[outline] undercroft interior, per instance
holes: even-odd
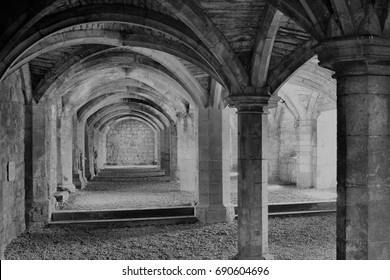
[[[87,0],[0,0],[0,257],[4,260],[6,247],[26,232],[45,229],[58,223],[56,219],[68,211],[143,209],[160,214],[178,206],[193,211],[190,218],[198,224],[194,228],[185,225],[186,231],[205,235],[203,227],[216,226],[228,236],[220,242],[228,248],[221,258],[253,259],[294,258],[294,254],[282,253],[283,242],[267,224],[273,204],[309,201],[336,201],[336,223],[332,217],[320,218],[321,232],[334,232],[324,255],[307,254],[306,258],[368,259],[390,259],[390,9],[390,0],[227,0]],[[176,256],[173,252],[163,258],[218,258],[212,254]],[[276,228],[287,228],[289,221],[269,222]],[[130,250],[127,254],[136,258],[154,258]],[[315,223],[294,218],[296,223],[310,227]],[[296,258],[305,258],[303,251]]]

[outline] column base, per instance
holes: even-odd
[[[66,190],[70,192],[75,192],[76,190],[76,186],[73,184],[63,184],[61,188],[64,190]]]
[[[313,187],[312,180],[312,173],[310,172],[305,172],[303,173],[298,171],[296,172],[300,172],[299,173],[297,177],[296,187],[299,188],[304,189],[311,188]]]
[[[5,247],[3,243],[1,243],[0,246],[0,260],[5,260],[5,254],[4,256],[5,248]]]
[[[230,222],[234,220],[235,216],[234,210],[234,206],[232,204],[226,205],[221,204],[217,205],[197,205],[195,209],[195,212],[198,219],[201,223],[211,223]]]
[[[49,201],[42,201],[40,202],[30,202],[26,204],[26,228],[28,229],[41,228],[45,226],[49,221]]]
[[[235,257],[235,259],[240,260],[274,260],[274,259],[273,255],[269,254],[262,255],[256,256],[245,256],[237,254]]]

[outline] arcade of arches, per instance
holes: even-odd
[[[60,189],[72,192],[84,187],[105,165],[150,164],[158,166],[173,180],[179,180],[181,189],[194,192],[197,199],[196,214],[201,223],[230,222],[234,217],[234,210],[229,198],[229,174],[232,166],[238,173],[238,257],[242,259],[268,259],[267,182],[291,183],[303,188],[337,187],[337,259],[390,259],[390,27],[389,0],[278,0],[190,0],[186,1],[168,0],[18,0],[8,1],[0,0],[0,236],[2,257],[5,246],[27,228],[42,227],[48,223],[56,205],[54,194]]]

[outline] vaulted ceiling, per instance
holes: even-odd
[[[306,65],[300,75],[314,75],[317,63],[304,64],[314,56],[324,41],[349,36],[376,36],[386,38],[390,37],[389,1],[343,0],[191,0],[187,1],[165,0],[14,0],[0,2],[0,75],[1,81],[10,73],[25,65],[30,69],[32,93],[35,102],[52,102],[60,97],[71,113],[80,115],[87,108],[99,111],[99,106],[89,106],[119,94],[135,103],[146,100],[168,112],[172,121],[175,111],[185,113],[194,107],[207,106],[215,102],[216,84],[222,85],[224,91],[218,93],[222,98],[229,94],[276,94],[302,65]],[[307,79],[298,75],[291,79],[291,83],[321,92],[321,85],[315,85],[313,76]]]

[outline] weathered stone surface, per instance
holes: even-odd
[[[0,249],[2,255],[5,246],[25,229],[25,184],[24,177],[25,171],[24,154],[25,150],[24,145],[24,139],[25,135],[24,126],[25,122],[24,115],[25,110],[20,71],[16,71],[0,84],[0,185]],[[15,162],[15,180],[11,181],[7,181],[7,166],[9,162]]]
[[[243,259],[269,259],[268,248],[268,197],[267,193],[268,175],[268,121],[266,105],[268,101],[266,97],[255,97],[252,104],[250,97],[244,95],[230,97],[229,100],[238,110],[238,144],[239,148],[238,159],[238,258]]]
[[[108,132],[106,146],[107,144],[107,155],[106,162],[110,165],[127,165],[156,164],[157,162],[155,147],[157,145],[155,137],[155,132],[148,126],[144,123],[138,121],[130,120],[128,121],[124,121],[119,123]]]
[[[328,63],[334,67],[338,76],[337,121],[337,178],[338,182],[337,255],[338,259],[389,259],[388,245],[390,241],[390,236],[383,232],[388,232],[390,225],[390,205],[389,201],[390,193],[389,181],[390,177],[390,134],[389,123],[390,97],[389,93],[390,85],[390,73],[382,70],[382,63],[390,61],[388,56],[390,49],[387,42],[379,41],[374,44],[368,40],[364,40],[353,42],[347,40],[330,43],[322,55],[324,63]],[[333,54],[332,58],[325,56],[329,52]],[[367,58],[376,57],[375,62]],[[377,46],[381,46],[381,50],[376,50]]]
[[[196,215],[201,222],[207,223],[226,222],[231,221],[235,218],[234,208],[230,201],[230,131],[229,127],[230,123],[230,111],[226,109],[220,109],[208,108],[199,110],[199,202],[196,208]]]

